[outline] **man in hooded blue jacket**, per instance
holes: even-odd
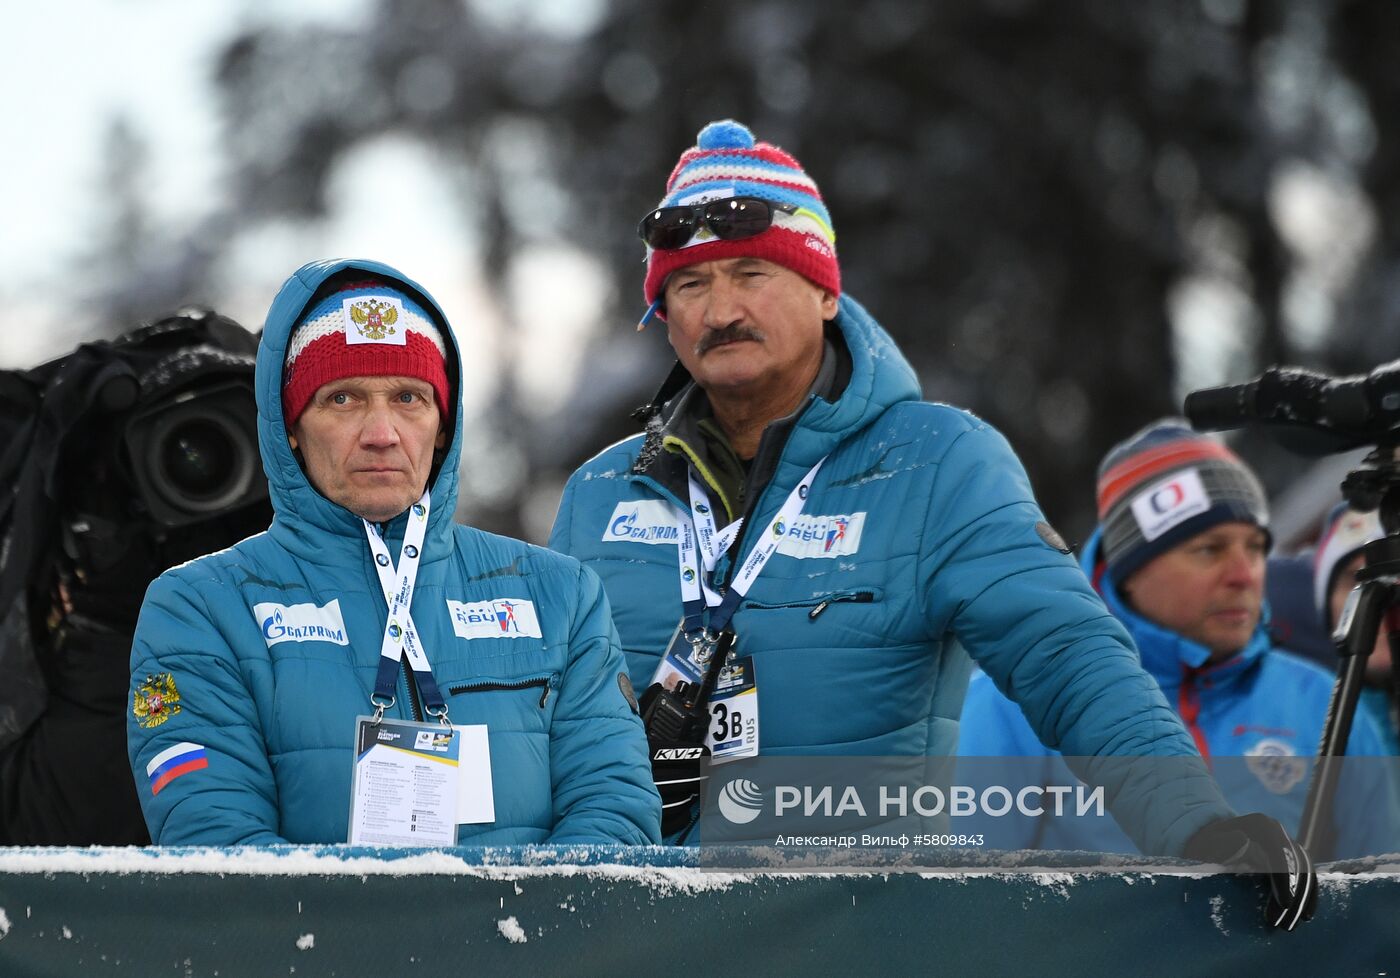
[[[275,514],[269,531],[165,573],[147,591],[133,643],[129,754],[152,839],[161,844],[335,843],[348,841],[359,714],[413,723],[485,725],[494,811],[479,775],[467,788],[475,799],[469,821],[454,830],[458,844],[656,842],[660,807],[648,770],[644,736],[603,591],[596,576],[574,559],[454,523],[462,422],[458,396],[459,352],[442,311],[423,288],[391,268],[369,260],[308,263],[286,282],[270,309],[255,368],[260,448]]]
[[[648,247],[647,317],[662,312],[679,364],[650,407],[644,433],[608,448],[581,467],[566,485],[550,544],[597,570],[609,595],[634,684],[647,689],[643,714],[656,718],[653,757],[668,838],[691,841],[701,777],[667,741],[681,712],[656,708],[671,690],[686,705],[728,632],[739,655],[706,737],[714,756],[791,755],[927,756],[952,754],[972,658],[1019,702],[1041,737],[1071,755],[1174,755],[1185,780],[1167,786],[1109,770],[1111,808],[1148,852],[1226,858],[1252,847],[1294,853],[1282,831],[1256,833],[1225,804],[1161,693],[1137,662],[1129,640],[1040,513],[1020,464],[1001,435],[963,410],[924,402],[913,371],[883,329],[850,296],[843,296],[830,219],[815,183],[792,156],[727,120],[707,126],[673,169],[663,200],[638,228]],[[1311,892],[1306,873],[1288,922],[1297,923]],[[736,696],[746,697],[743,724],[732,723]]]

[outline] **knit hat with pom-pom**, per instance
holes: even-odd
[[[831,220],[815,182],[804,171],[796,159],[778,147],[755,140],[750,130],[736,121],[726,120],[710,123],[699,132],[696,145],[683,153],[668,179],[666,193],[656,208],[695,204],[735,197],[755,197],[796,207],[794,214],[775,210],[773,224],[760,234],[739,240],[721,240],[702,227],[687,243],[676,249],[648,249],[645,300],[654,306],[671,272],[699,262],[738,257],[762,258],[789,268],[819,286],[840,295],[840,275]]]

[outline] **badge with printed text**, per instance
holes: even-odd
[[[425,846],[450,846],[456,843],[461,738],[453,727],[435,723],[418,723],[361,716],[356,718],[354,770],[352,784],[348,843],[353,844]]]
[[[701,683],[709,660],[708,647],[703,645],[693,645],[686,637],[679,623],[658,666],[651,683],[658,683],[668,690],[674,690],[679,682]]]
[[[709,702],[711,725],[704,744],[711,748],[713,761],[717,762],[758,755],[759,746],[759,711],[756,681],[752,656],[745,656],[731,659],[722,669]]]

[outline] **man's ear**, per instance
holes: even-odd
[[[434,442],[435,449],[440,451],[445,448],[448,437],[448,432],[445,425],[440,424],[438,432]]]
[[[835,318],[839,309],[839,300],[837,294],[829,289],[822,289],[822,293],[820,301],[820,305],[822,320],[828,322]]]
[[[294,452],[299,449],[299,444],[295,434],[289,431],[288,436],[289,445]]]

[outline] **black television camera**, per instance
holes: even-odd
[[[1185,413],[1197,429],[1218,430],[1251,426],[1265,431],[1284,448],[1303,455],[1327,455],[1369,445],[1374,446],[1361,463],[1347,474],[1340,489],[1351,507],[1360,511],[1378,510],[1385,536],[1364,546],[1365,564],[1333,636],[1341,664],[1327,714],[1300,826],[1299,839],[1306,849],[1321,854],[1330,850],[1332,802],[1340,775],[1339,758],[1344,754],[1360,695],[1367,661],[1385,619],[1400,611],[1400,440],[1400,363],[1399,359],[1361,375],[1337,377],[1293,367],[1271,367],[1247,383],[1192,392],[1185,400]],[[1400,634],[1389,631],[1392,667],[1391,695],[1399,688],[1394,671],[1400,658]]]
[[[1201,430],[1223,430],[1253,425],[1265,429],[1284,447],[1304,456],[1332,454],[1363,446],[1400,441],[1400,359],[1378,367],[1367,374],[1337,377],[1296,367],[1270,367],[1253,380],[1240,384],[1199,390],[1186,395],[1185,411],[1193,426]]]
[[[267,526],[272,516],[258,452],[253,379],[258,338],[231,320],[205,308],[191,307],[129,331],[115,340],[83,344],[65,356],[26,371],[0,371],[0,841],[60,844],[136,841],[144,832],[125,757],[125,721],[131,637],[147,584],[170,566],[225,547]],[[71,798],[82,798],[91,815],[69,810]],[[86,783],[59,785],[64,776]]]

